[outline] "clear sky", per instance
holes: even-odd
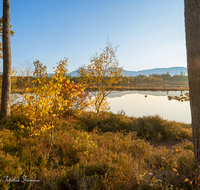
[[[99,53],[106,45],[108,34],[113,46],[119,45],[117,53],[119,64],[126,70],[138,71],[147,69],[180,66],[186,67],[186,53],[185,40],[184,17],[184,0],[11,0],[11,20],[12,30],[16,33],[11,39],[12,67],[21,67],[25,62],[31,64],[35,60],[40,60],[47,68],[48,73],[53,72],[53,68],[58,62],[66,57],[69,59],[68,64],[68,68],[70,72],[77,69],[81,65],[90,63],[90,59],[95,52]],[[0,0],[0,16],[3,11],[3,0]]]

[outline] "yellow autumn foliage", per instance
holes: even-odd
[[[92,100],[91,99],[91,104],[96,112],[99,113],[99,111],[104,111],[108,109],[109,104],[106,99],[109,94],[114,90],[120,89],[122,87],[117,84],[121,82],[122,82],[123,78],[122,67],[119,67],[118,61],[115,55],[117,48],[114,49],[109,41],[108,41],[107,45],[103,50],[103,52],[99,55],[96,53],[90,60],[91,64],[87,66],[83,66],[79,68],[78,72],[79,76],[79,80],[94,96]]]
[[[26,128],[30,130],[30,135],[38,135],[42,132],[54,128],[54,118],[61,116],[64,110],[69,109],[75,108],[78,113],[82,111],[81,107],[86,107],[87,103],[84,101],[80,101],[81,97],[86,97],[82,95],[84,90],[79,84],[75,85],[66,77],[67,67],[67,59],[59,62],[55,71],[55,75],[51,77],[47,77],[47,74],[43,77],[37,77],[31,82],[34,84],[38,83],[31,88],[26,88],[26,91],[24,95],[25,101],[26,103],[21,106],[15,106],[16,111],[22,111],[30,120]],[[19,123],[20,128],[24,128],[24,126]],[[78,102],[79,106],[73,106]]]

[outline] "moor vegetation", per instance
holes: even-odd
[[[53,140],[51,137],[51,131],[47,130],[35,135],[30,136],[29,124],[31,119],[22,113],[15,113],[14,111],[9,119],[1,120],[0,144],[1,148],[0,155],[0,179],[5,180],[4,176],[9,176],[10,179],[27,176],[27,179],[38,180],[40,182],[30,183],[13,183],[15,182],[0,183],[2,189],[69,189],[160,189],[160,187],[171,189],[191,189],[198,186],[198,173],[194,171],[195,164],[193,155],[192,132],[190,125],[163,120],[158,116],[152,116],[136,118],[124,116],[123,112],[119,114],[115,114],[107,112],[100,112],[99,114],[88,112],[83,112],[80,114],[73,114],[69,119],[68,115],[53,118],[53,122],[56,123],[53,129]]]
[[[98,190],[117,189],[121,190],[134,189],[142,190],[157,189],[194,189],[199,187],[199,173],[195,169],[195,161],[193,152],[192,133],[191,125],[164,120],[158,116],[138,117],[140,118],[127,117],[123,111],[115,114],[100,109],[98,114],[87,109],[95,108],[94,101],[90,101],[90,97],[84,91],[84,86],[76,84],[65,75],[66,72],[67,60],[59,62],[55,71],[55,75],[49,77],[45,75],[32,78],[27,77],[26,89],[24,94],[26,102],[21,105],[17,105],[12,108],[11,116],[0,120],[0,189],[16,189],[59,190],[66,189],[70,190],[89,189]]]

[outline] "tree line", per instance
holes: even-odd
[[[187,82],[188,80],[188,76],[183,74],[169,75],[171,74],[153,74],[148,76],[144,75],[140,75],[128,77],[124,76],[122,77],[122,81],[121,81],[117,84],[122,85],[133,84],[133,85],[139,83],[149,83],[166,82]],[[70,77],[70,80],[77,84],[79,80],[78,81],[78,77]],[[104,78],[108,78],[110,77],[106,77]]]

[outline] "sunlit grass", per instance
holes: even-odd
[[[26,127],[22,128],[18,127],[17,122],[23,123],[24,127],[29,120],[24,114],[13,114],[9,119],[0,121],[1,130],[0,135],[0,158],[0,179],[9,174],[10,178],[17,177],[22,174],[27,175],[29,179],[39,179],[40,183],[26,183],[19,187],[20,183],[15,183],[15,189],[25,189],[31,187],[38,189],[124,189],[155,189],[159,186],[166,187],[181,188],[186,189],[191,187],[190,181],[194,180],[198,180],[198,176],[194,169],[194,162],[191,126],[187,124],[172,122],[164,120],[157,116],[142,117],[138,118],[128,117],[123,113],[115,114],[101,111],[98,117],[95,113],[83,112],[79,116],[74,114],[70,120],[67,118],[55,118],[57,124],[54,129],[53,144],[52,148],[48,157],[50,145],[50,131],[45,131],[39,136],[34,136],[30,137]],[[1,188],[11,187],[12,183],[0,183]],[[188,182],[183,181],[188,178]]]

